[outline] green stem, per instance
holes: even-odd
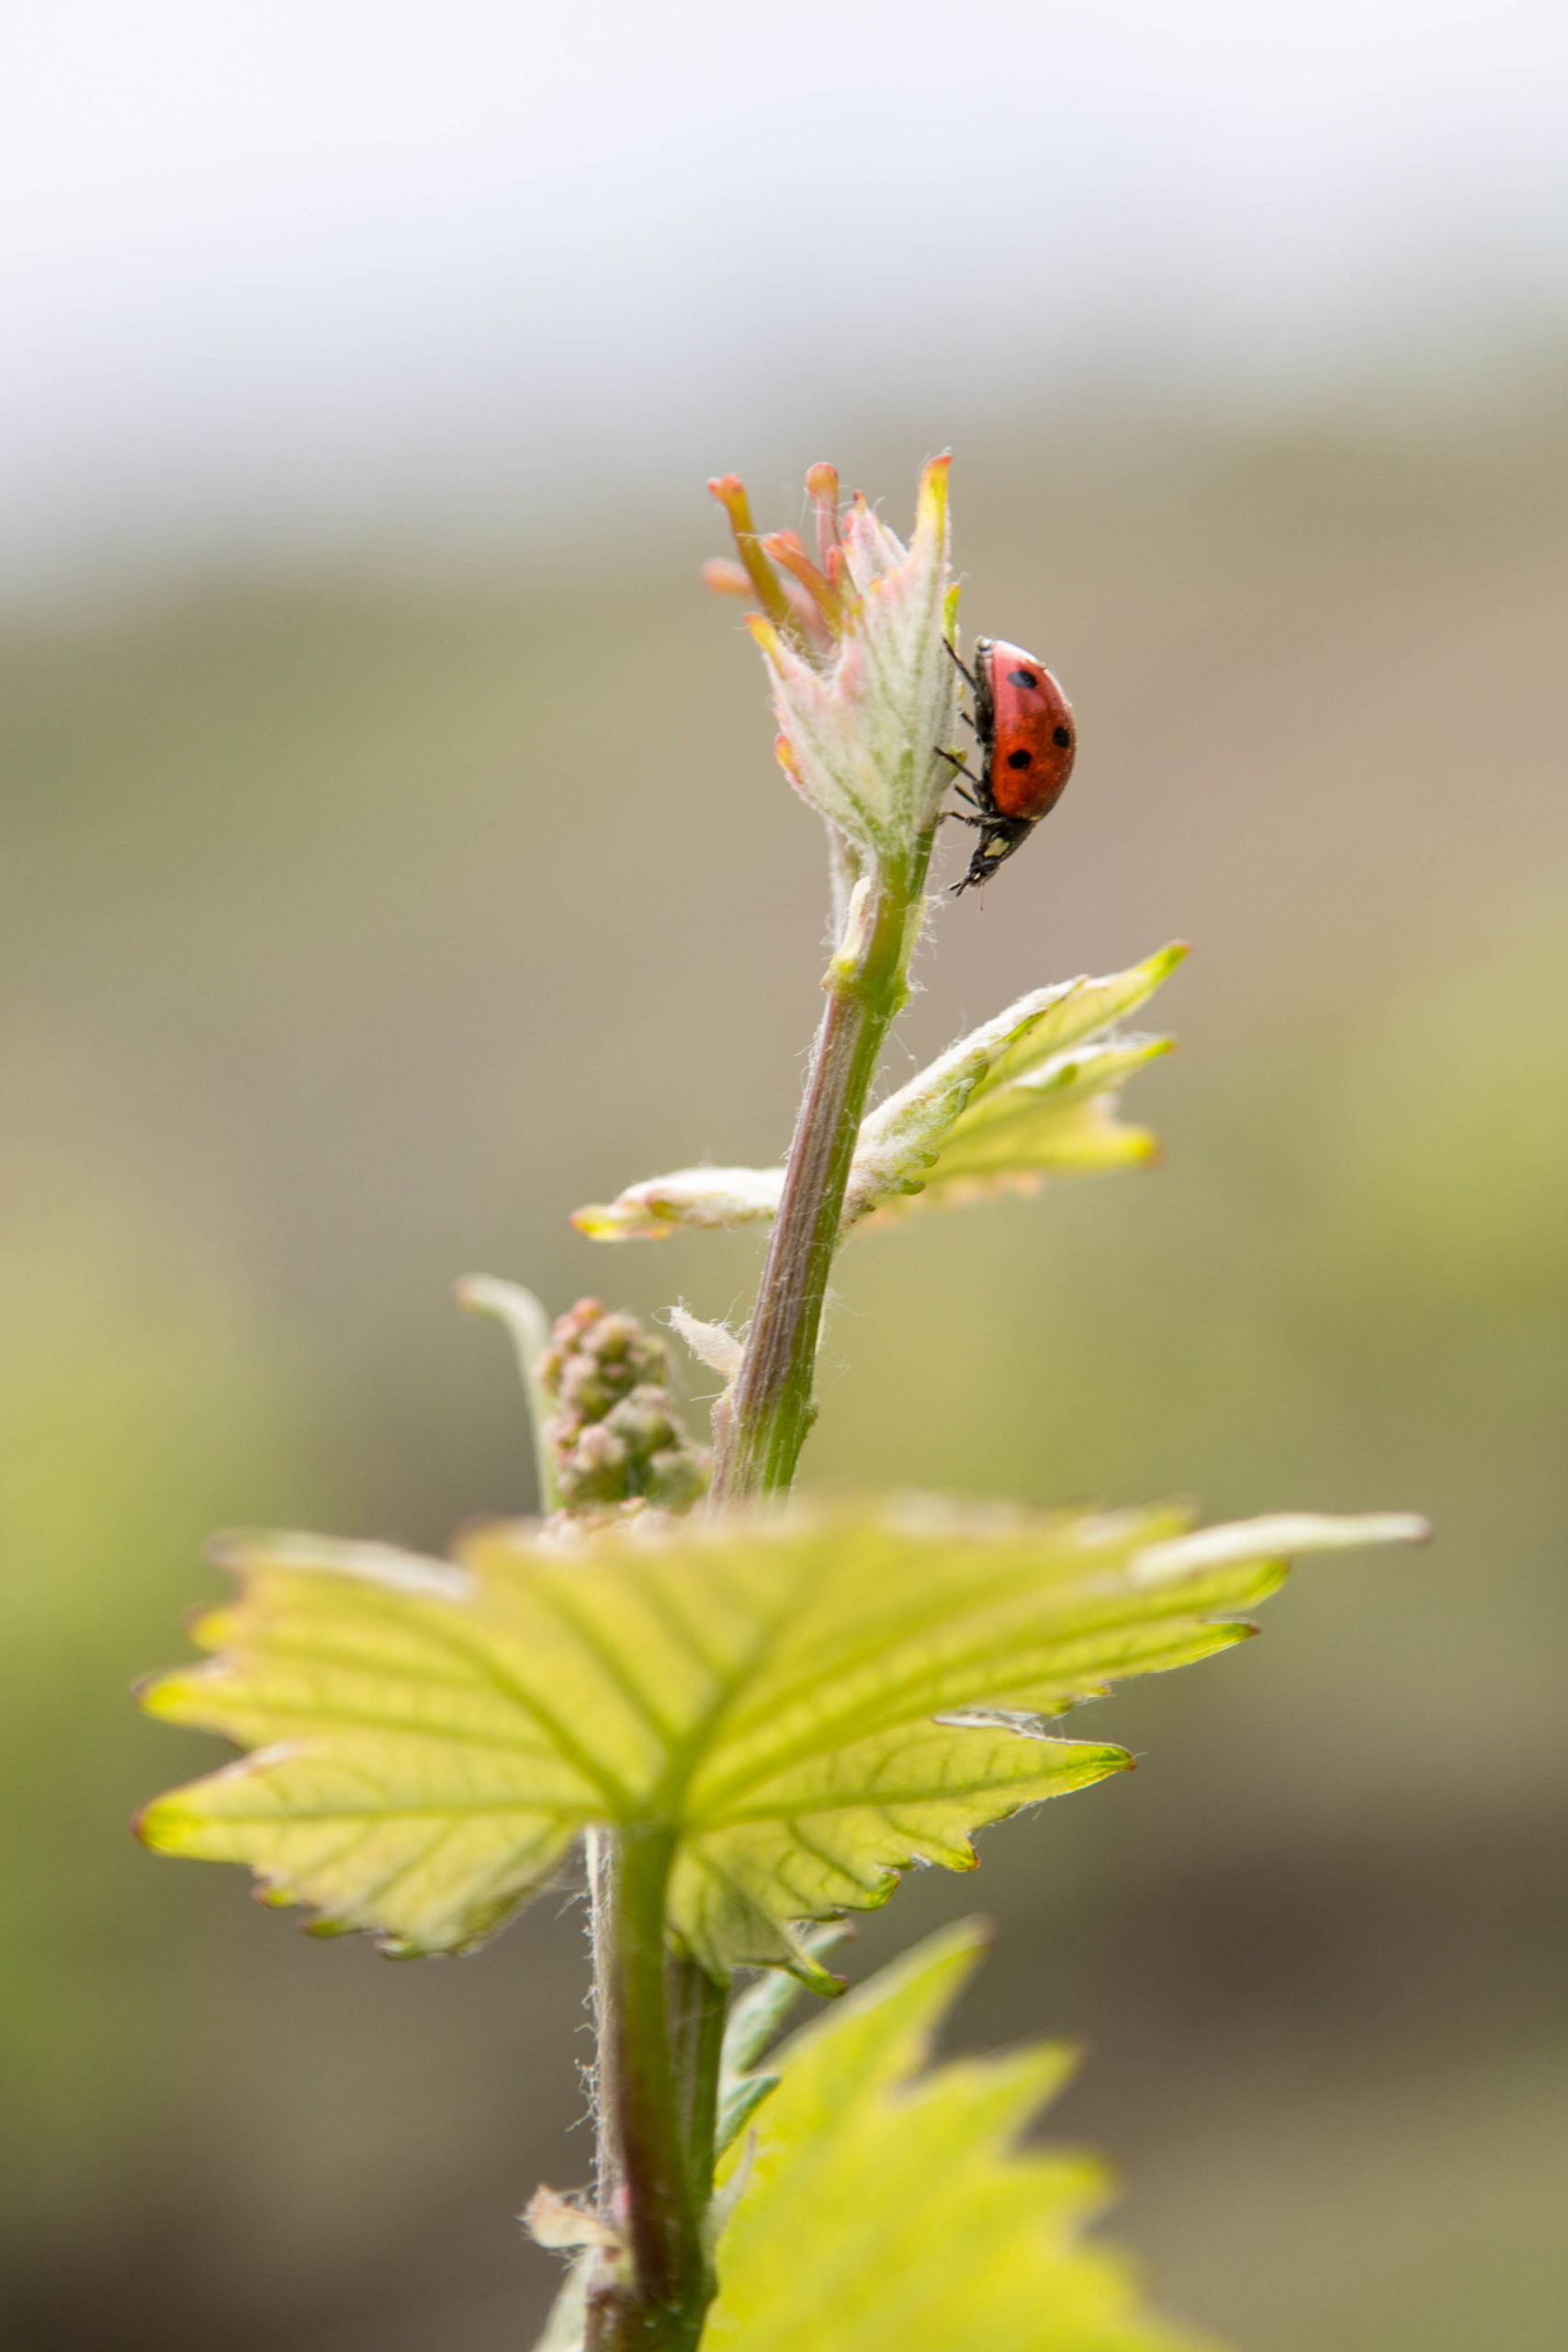
[[[788,1488],[816,1412],[812,1397],[816,1355],[829,1271],[840,1238],[840,1218],[865,1102],[888,1028],[907,998],[906,972],[933,836],[926,834],[909,864],[874,873],[853,954],[841,947],[829,971],[827,1004],[818,1031],[742,1365],[716,1423],[716,1448],[711,1498],[716,1505]]]
[[[714,1977],[694,1960],[681,1958],[670,1963],[670,2003],[672,2053],[682,2128],[694,2202],[698,2212],[704,2212],[712,2195],[720,2070],[728,1997],[728,1982]]]
[[[674,1834],[660,1825],[636,1826],[595,1835],[590,1860],[594,1906],[595,1994],[599,2058],[600,2201],[606,2219],[625,2237],[625,2259],[607,2268],[589,2291],[585,2352],[694,2352],[715,2287],[700,2232],[705,2199],[696,2194],[670,2030],[664,1945],[664,1914]]]

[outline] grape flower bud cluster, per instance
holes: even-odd
[[[669,1385],[668,1350],[629,1314],[607,1311],[596,1298],[582,1298],[554,1323],[550,1344],[537,1362],[537,1380],[553,1407],[545,1427],[562,1508],[575,1516],[595,1510],[622,1515],[651,1506],[672,1513],[686,1510],[706,1491],[710,1464],[709,1452],[694,1442],[681,1422]]]

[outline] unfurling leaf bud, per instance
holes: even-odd
[[[687,1510],[706,1490],[709,1455],[688,1438],[668,1389],[669,1361],[667,1348],[629,1315],[606,1311],[597,1299],[584,1298],[558,1318],[538,1366],[539,1385],[555,1407],[544,1428],[563,1510],[570,1515],[649,1506],[671,1512]]]
[[[816,516],[818,563],[791,529],[758,536],[739,478],[718,477],[709,486],[729,514],[740,564],[763,609],[748,619],[770,668],[782,764],[796,790],[863,853],[886,866],[922,855],[953,771],[943,756],[953,732],[957,672],[949,653],[956,592],[949,577],[948,458],[933,458],[922,474],[915,532],[907,548],[858,494],[840,516],[837,476],[830,465],[816,465],[807,478]],[[725,593],[737,589],[736,566],[727,565],[708,580]]]
[[[664,1238],[687,1225],[721,1229],[747,1224],[770,1223],[776,1213],[783,1182],[783,1170],[699,1167],[678,1170],[625,1191],[615,1203],[585,1205],[573,1213],[571,1222],[578,1230],[595,1241]]]

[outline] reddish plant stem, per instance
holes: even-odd
[[[905,971],[931,843],[929,833],[908,865],[874,874],[854,955],[841,948],[829,969],[827,1003],[818,1030],[741,1368],[716,1419],[716,1457],[711,1499],[716,1506],[788,1488],[816,1412],[813,1395],[815,1362],[830,1267],[840,1238],[840,1220],[865,1102],[888,1028],[907,998]]]

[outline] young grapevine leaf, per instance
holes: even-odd
[[[951,1206],[998,1190],[1032,1190],[1046,1177],[1097,1173],[1149,1160],[1158,1153],[1155,1136],[1117,1118],[1119,1091],[1129,1077],[1171,1046],[1169,1039],[1106,1036],[1103,1033],[1147,1001],[1184,957],[1186,947],[1174,944],[1119,975],[1076,979],[1032,991],[950,1048],[866,1117],[861,1129],[842,1213],[844,1229],[919,1207]],[[633,1184],[611,1204],[581,1208],[571,1221],[592,1238],[608,1241],[664,1238],[683,1226],[716,1229],[772,1221],[782,1193],[784,1170],[697,1167]]]
[[[1142,2301],[1126,2259],[1082,2234],[1109,2193],[1105,2174],[1093,2157],[1015,2144],[1073,2067],[1071,2052],[1046,2045],[925,2069],[933,2034],[984,1948],[985,1930],[971,1921],[934,1936],[860,1987],[770,2057],[775,2081],[726,2169],[747,2175],[716,2250],[720,2290],[703,2336],[704,2352],[943,2352],[990,2346],[1011,2352],[1200,2352],[1200,2338],[1157,2318]]]
[[[1044,1720],[1120,1677],[1178,1666],[1232,1645],[1252,1629],[1220,1617],[1275,1589],[1293,1552],[1416,1534],[1411,1520],[1282,1520],[1188,1534],[1180,1510],[1022,1516],[920,1502],[624,1525],[564,1549],[526,1521],[480,1529],[450,1564],[312,1537],[234,1539],[224,1549],[241,1589],[195,1629],[214,1660],[157,1679],[143,1697],[154,1715],[222,1733],[253,1754],[152,1804],[141,1830],[156,1849],[251,1865],[272,1901],[312,1905],[323,1929],[367,1928],[410,1954],[472,1946],[546,1882],[581,1829],[596,1824],[653,1825],[675,1841],[668,1915],[674,1936],[716,1973],[742,1963],[784,1963],[824,1989],[833,1984],[802,1942],[796,1923],[880,1904],[912,1861],[972,1868],[974,1830],[1129,1764],[1120,1747],[1045,1737]]]

